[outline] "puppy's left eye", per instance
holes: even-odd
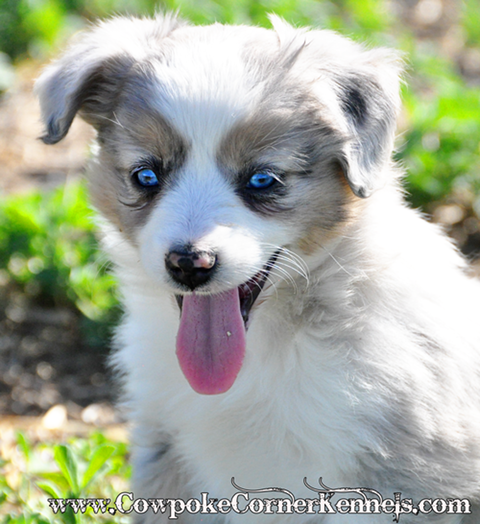
[[[266,189],[272,186],[277,180],[272,174],[267,171],[259,172],[252,175],[248,181],[246,187],[250,189]]]
[[[159,180],[155,172],[151,169],[146,168],[138,171],[134,173],[134,175],[139,184],[144,187],[149,188],[155,187],[159,186]]]

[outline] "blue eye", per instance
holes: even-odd
[[[155,187],[159,185],[159,181],[157,176],[153,170],[145,168],[140,170],[135,173],[137,179],[140,185],[144,187]]]
[[[259,172],[254,174],[249,180],[246,187],[252,189],[266,189],[272,186],[276,182],[276,178],[266,171],[267,172]]]

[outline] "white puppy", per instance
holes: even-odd
[[[134,497],[178,499],[178,522],[214,522],[343,523],[392,522],[392,515],[402,522],[478,523],[480,488],[480,284],[468,276],[464,261],[441,232],[405,205],[391,158],[399,99],[399,61],[391,50],[368,50],[332,32],[297,30],[272,16],[274,30],[237,26],[192,27],[168,15],[151,20],[115,18],[81,35],[64,56],[45,70],[37,85],[46,126],[45,143],[61,141],[77,112],[97,129],[98,149],[89,174],[92,203],[104,218],[105,245],[115,263],[125,306],[125,317],[117,333],[114,362],[124,379],[125,399],[133,425]],[[405,498],[401,510],[389,511],[388,503],[371,516],[343,512],[339,498],[359,496],[361,487],[377,491],[384,499]],[[197,508],[203,492],[216,499],[236,497],[247,513],[239,514],[235,506]],[[254,498],[316,499],[317,506],[288,508],[288,503],[248,503]],[[168,522],[168,513],[150,509],[137,517],[140,523]],[[461,515],[439,499],[464,498]],[[417,511],[407,500],[432,499]],[[319,479],[334,492],[331,498],[323,494]]]

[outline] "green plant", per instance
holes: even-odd
[[[24,293],[32,300],[51,307],[67,307],[76,309],[83,317],[91,343],[100,343],[104,337],[104,333],[99,336],[101,330],[115,322],[119,312],[117,300],[113,291],[114,281],[107,269],[106,259],[99,251],[95,240],[92,213],[87,205],[86,190],[82,183],[74,182],[46,194],[38,192],[8,196],[0,201],[0,271],[7,286],[13,287]]]
[[[370,0],[360,3],[353,0],[226,0],[149,0],[4,0],[0,8],[0,50],[6,53],[12,58],[30,56],[41,58],[47,54],[53,45],[57,44],[80,27],[84,26],[86,20],[109,16],[115,13],[145,15],[150,15],[159,10],[177,10],[185,17],[196,23],[209,23],[216,21],[235,23],[254,23],[268,26],[267,14],[274,12],[296,24],[313,25],[342,29],[361,37],[375,38],[375,34],[386,31],[392,23],[384,0]]]
[[[126,488],[131,469],[127,464],[127,444],[110,440],[99,433],[94,433],[86,438],[71,438],[68,445],[49,443],[32,443],[22,432],[16,434],[16,445],[0,464],[0,523],[5,524],[86,524],[97,522],[101,512],[96,513],[94,507],[85,506],[85,510],[78,508],[76,512],[68,505],[62,512],[60,503],[51,502],[47,499],[89,499],[114,500],[119,492]],[[108,524],[125,522],[125,518],[118,514],[113,520],[110,513],[106,512],[102,515],[102,522]]]
[[[412,67],[416,72],[416,76],[412,80],[412,86],[404,91],[404,105],[408,120],[408,129],[404,135],[403,142],[397,157],[406,166],[408,175],[406,182],[410,200],[416,206],[424,207],[429,203],[447,200],[449,196],[461,192],[463,203],[473,204],[480,199],[480,87],[467,87],[457,74],[452,64],[433,53],[423,53],[417,52],[412,54]]]

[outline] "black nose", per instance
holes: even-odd
[[[168,272],[175,281],[187,287],[192,291],[199,286],[206,283],[211,277],[217,266],[217,256],[211,252],[188,249],[180,249],[176,248],[168,253],[165,258],[165,264]]]

